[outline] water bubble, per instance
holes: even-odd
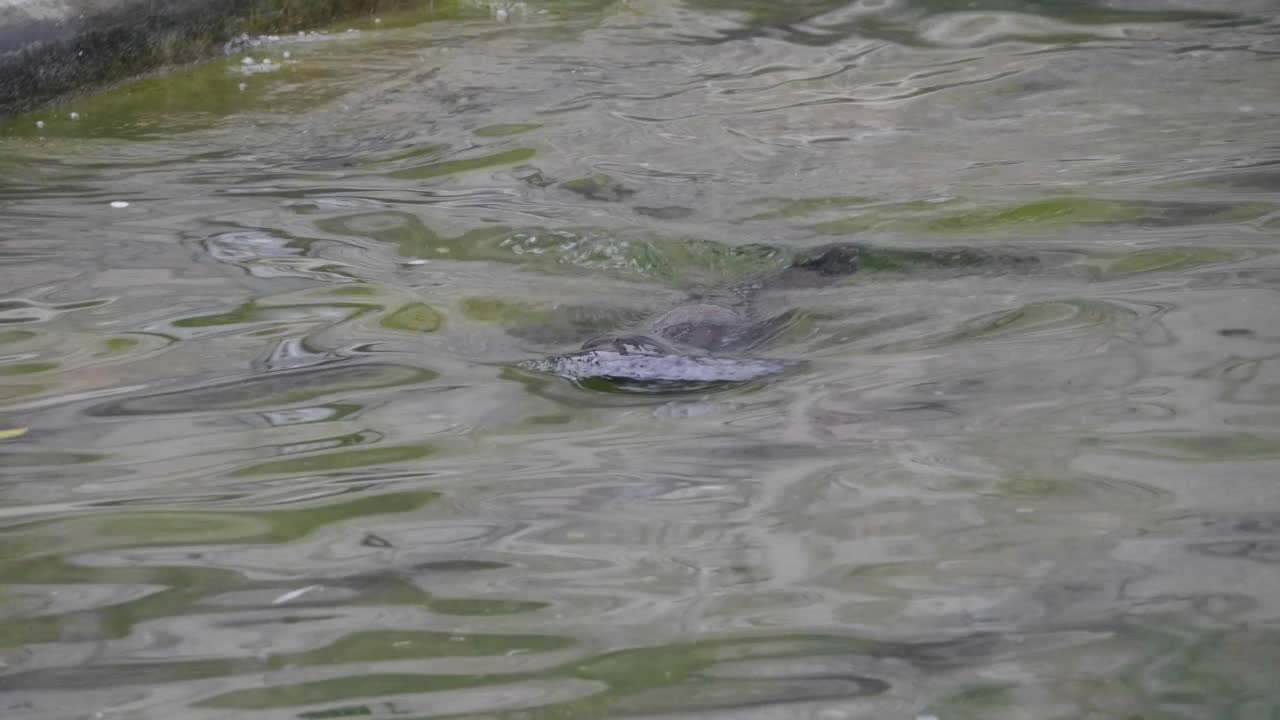
[[[283,58],[288,60],[291,56],[291,55],[290,51],[287,50],[282,53]]]
[[[130,204],[126,201],[113,201],[109,204],[112,208],[119,209],[127,208]]]
[[[73,112],[69,113],[69,118],[73,121],[75,121],[80,119],[80,114],[77,112]]]
[[[382,20],[379,18],[375,18],[374,20],[374,24],[376,25],[381,24]]]
[[[43,129],[45,125],[44,121],[40,120],[39,119],[36,123],[36,127],[39,129]]]

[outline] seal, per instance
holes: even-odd
[[[776,337],[796,318],[795,310],[760,321],[754,316],[752,300],[760,289],[770,287],[823,287],[862,270],[905,272],[921,268],[964,268],[970,271],[991,263],[1003,268],[1033,264],[1037,261],[1026,256],[992,256],[970,249],[898,250],[842,242],[796,254],[784,270],[738,283],[690,300],[663,313],[628,333],[591,338],[578,351],[519,363],[520,367],[580,381],[601,380],[611,383],[612,388],[649,390],[748,382],[777,375],[799,366],[801,362],[751,357],[749,353]]]

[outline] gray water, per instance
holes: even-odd
[[[902,0],[540,2],[499,14],[444,2],[417,15],[369,19],[148,78],[0,124],[0,716],[7,720],[227,718],[750,718],[1131,719],[1280,717],[1280,39],[1275,2]],[[898,249],[969,248],[1036,258],[1030,267],[878,267],[824,287],[762,283],[752,312],[795,319],[753,357],[799,364],[795,371],[738,386],[663,393],[611,393],[519,367],[665,310],[694,294],[776,273],[793,253],[835,241]]]

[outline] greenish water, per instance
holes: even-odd
[[[162,74],[0,124],[0,718],[30,720],[74,718],[727,718],[1152,719],[1280,717],[1280,101],[1280,8],[1274,2],[762,1],[545,1],[496,15],[476,6],[372,19]],[[752,312],[790,319],[755,356],[803,363],[766,381],[685,394],[611,394],[518,368],[517,362],[572,350],[598,334],[623,331],[691,296],[756,279]],[[870,244],[861,272],[819,287],[784,280],[791,256],[834,241]]]

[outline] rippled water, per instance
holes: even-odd
[[[19,718],[896,718],[1277,718],[1280,709],[1280,159],[1280,9],[1273,2],[933,0],[894,1],[546,0],[496,16],[455,5],[260,46],[238,56],[144,80],[0,126],[0,717]],[[526,370],[517,365],[632,326],[696,293],[759,278],[751,312],[792,319],[755,357],[803,365],[746,385],[681,393],[619,394]],[[946,268],[889,262],[822,287],[771,281],[795,251],[850,240],[888,249],[972,248],[1036,261]]]

